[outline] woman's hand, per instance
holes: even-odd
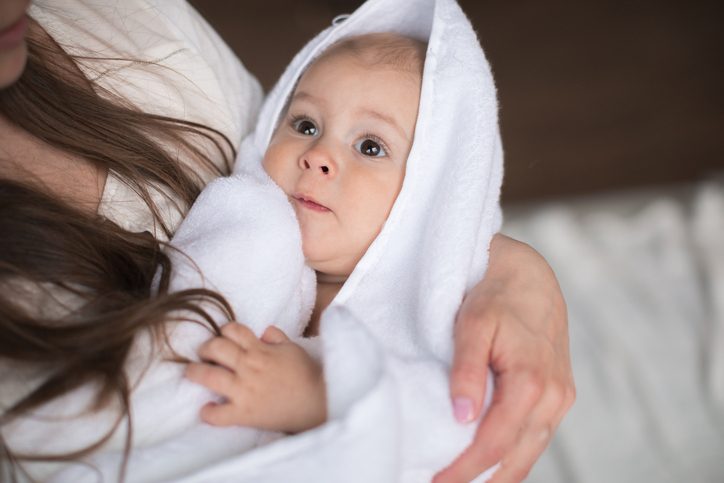
[[[502,462],[491,482],[521,482],[549,443],[554,431],[575,400],[575,391],[569,354],[566,307],[557,281],[550,267],[540,254],[527,245],[499,234],[491,242],[489,269],[485,277],[466,297],[457,318],[455,333],[455,354],[451,376],[451,393],[456,418],[462,422],[473,421],[480,412],[486,385],[487,366],[491,367],[495,375],[495,390],[490,408],[479,426],[473,443],[448,467],[435,477],[434,483],[468,482],[488,468]]]

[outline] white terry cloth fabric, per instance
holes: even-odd
[[[502,152],[497,120],[497,104],[491,72],[472,27],[454,0],[370,0],[350,16],[320,33],[293,60],[263,106],[257,131],[243,142],[233,177],[211,182],[171,241],[194,262],[173,253],[178,272],[171,286],[174,290],[203,285],[220,291],[230,301],[240,321],[249,324],[258,335],[270,322],[281,326],[291,337],[300,335],[313,299],[314,276],[302,263],[300,237],[290,204],[261,169],[261,160],[281,112],[299,76],[314,58],[337,39],[366,33],[393,31],[428,41],[418,120],[403,187],[384,227],[321,319],[321,349],[328,395],[329,421],[320,428],[280,439],[230,458],[217,441],[234,440],[228,431],[195,425],[164,441],[135,450],[128,468],[131,481],[279,481],[414,482],[427,481],[471,443],[477,424],[461,425],[454,421],[448,390],[448,373],[452,352],[452,327],[464,292],[483,277],[490,239],[502,224],[498,201],[502,172]],[[195,326],[182,324],[174,330],[172,343],[187,355],[209,335]],[[104,475],[112,475],[118,464],[118,454],[102,454],[89,461]],[[85,469],[64,473],[58,481],[81,481]],[[161,405],[148,409],[157,417],[176,418]],[[257,433],[246,429],[246,442],[256,443]],[[200,399],[188,399],[188,406],[197,412]],[[179,479],[178,461],[183,461],[186,478]]]

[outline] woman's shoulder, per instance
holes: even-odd
[[[237,147],[240,140],[254,125],[263,94],[258,83],[213,29],[187,2],[178,0],[36,0],[29,12],[64,50],[75,57],[80,67],[88,78],[147,112],[201,123],[222,131]]]
[[[262,98],[260,85],[213,29],[187,2],[179,0],[35,0],[29,13],[68,54],[72,55],[85,76],[97,86],[101,95],[109,94],[124,100],[146,113],[197,123],[214,129],[225,135],[236,149],[255,125]],[[137,193],[111,172],[107,179],[98,212],[128,230],[157,232],[152,214]],[[177,226],[180,216],[174,208],[174,200],[151,191],[168,226]],[[223,170],[226,160],[211,146],[202,146],[216,165]],[[186,159],[182,156],[180,160],[194,169],[195,158]]]

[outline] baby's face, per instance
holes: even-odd
[[[407,159],[412,143],[418,107],[421,80],[418,74],[388,66],[364,66],[361,60],[347,53],[337,53],[318,61],[307,70],[300,80],[291,100],[288,110],[273,136],[263,161],[264,169],[288,196],[295,209],[301,228],[304,254],[310,266],[320,273],[337,276],[348,276],[381,229],[401,188]]]

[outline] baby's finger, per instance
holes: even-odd
[[[262,335],[261,338],[262,341],[270,344],[278,344],[289,341],[289,338],[287,336],[282,330],[275,326],[271,325],[265,331]]]
[[[215,426],[227,426],[243,424],[243,421],[240,421],[233,405],[226,403],[220,403],[210,402],[203,406],[200,412],[201,419],[208,424]]]
[[[228,397],[234,384],[235,376],[229,370],[220,367],[202,363],[189,363],[185,372],[185,377],[191,381],[204,386],[222,396]]]
[[[240,346],[233,341],[222,337],[216,337],[204,343],[199,347],[198,354],[202,360],[223,366],[235,372],[241,365],[245,352]]]
[[[244,349],[248,349],[254,345],[257,341],[257,337],[248,326],[235,322],[230,322],[222,327],[221,332],[223,336],[235,342]]]

